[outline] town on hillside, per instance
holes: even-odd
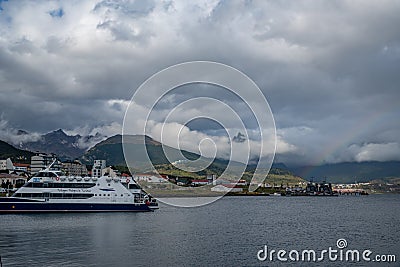
[[[234,182],[222,179],[217,179],[215,174],[209,174],[201,178],[197,178],[167,174],[145,173],[134,173],[132,177],[135,181],[146,185],[150,188],[161,189],[165,188],[170,183],[180,186],[187,187],[196,187],[207,186],[211,192],[220,193],[228,193],[232,195],[274,195],[297,196],[323,195],[330,196],[350,194],[356,194],[360,195],[379,192],[400,192],[399,187],[394,184],[357,183],[351,184],[344,184],[316,183],[308,182],[303,180],[290,183],[269,183],[268,178],[261,184],[259,184],[256,192],[248,192],[249,184],[248,180],[242,179]],[[108,176],[112,177],[131,176],[127,168],[123,170],[115,166],[107,166],[106,161],[100,159],[94,160],[93,165],[87,165],[82,163],[78,160],[72,160],[60,161],[55,154],[37,153],[30,158],[30,164],[13,162],[10,158],[0,160],[0,193],[5,193],[8,191],[15,191],[24,184],[36,173],[52,164],[52,169],[62,171],[68,176],[79,176],[83,177],[90,176],[95,177]]]
[[[60,161],[55,154],[37,153],[31,157],[30,164],[26,163],[15,163],[9,158],[0,160],[0,182],[3,193],[7,191],[15,191],[24,184],[36,173],[46,168],[51,165],[51,170],[62,171],[66,176],[95,177],[108,176],[113,177],[130,176],[129,171],[120,171],[116,166],[107,166],[106,160],[94,160],[93,165],[86,165],[77,160]],[[132,177],[136,182],[147,183],[155,185],[163,185],[167,183],[173,183],[180,186],[188,186],[195,187],[212,184],[216,186],[211,191],[218,192],[229,192],[227,191],[237,192],[242,191],[244,187],[249,185],[245,180],[241,180],[234,184],[228,181],[221,180],[217,180],[215,175],[210,175],[202,179],[194,179],[191,177],[178,177],[173,175],[169,175],[149,173],[135,173]]]

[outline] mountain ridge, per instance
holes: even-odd
[[[88,164],[92,164],[94,159],[106,159],[108,164],[125,166],[126,165],[121,143],[122,143],[122,135],[118,134],[107,138],[100,134],[86,136],[66,134],[64,130],[60,129],[42,135],[38,140],[19,144],[21,145],[12,144],[2,141],[2,147],[0,147],[0,157],[5,158],[10,157],[16,159],[22,156],[21,161],[30,162],[27,158],[35,152],[53,153],[59,156],[61,160],[77,158]],[[285,170],[309,180],[318,181],[326,180],[336,183],[341,183],[366,182],[377,179],[381,179],[391,177],[400,177],[400,161],[394,161],[380,162],[371,161],[367,162],[347,162],[309,166],[289,167],[283,163],[273,163],[272,168],[275,169]],[[128,135],[123,138],[128,150],[143,149],[143,143],[146,142],[146,147],[151,157],[155,164],[169,164],[170,162],[163,153],[162,148],[166,149],[169,155],[172,155],[172,161],[183,159],[181,153],[190,160],[198,159],[200,155],[188,151],[180,150],[164,145],[148,136],[140,135]],[[228,161],[223,159],[216,159],[213,163],[213,167],[223,168],[227,165]],[[145,155],[143,150],[137,156],[133,155],[133,161],[138,162],[143,160],[139,155]],[[255,164],[249,164],[245,171],[250,171],[255,168]],[[27,131],[19,130],[17,135],[29,135]],[[12,146],[15,150],[12,149],[8,146]]]
[[[30,158],[35,154],[29,151],[19,149],[8,143],[4,141],[0,140],[0,159],[4,159],[9,158],[14,162],[26,163],[30,163]]]
[[[84,153],[84,149],[80,148],[78,141],[81,137],[80,135],[67,135],[62,129],[58,129],[58,130],[50,132],[41,136],[39,140],[25,143],[21,144],[21,148],[35,152],[37,151],[47,153],[53,153],[57,155],[62,158],[75,158],[80,157],[81,154]]]
[[[391,177],[400,177],[400,161],[388,161],[384,162],[374,161],[367,161],[363,162],[347,162],[326,164],[315,166],[302,166],[288,169],[295,174],[300,176],[307,180],[320,181],[326,180],[330,182],[341,183],[368,182],[375,179],[379,179]]]
[[[44,153],[55,154],[59,156],[63,160],[80,158],[87,150],[91,143],[96,143],[102,140],[106,137],[98,133],[94,135],[82,136],[78,134],[76,135],[68,135],[63,129],[58,129],[41,135],[38,139],[30,141],[22,142],[13,145],[21,149],[30,151],[35,153],[38,152]],[[23,130],[18,130],[17,134],[19,135],[26,136],[30,134]]]
[[[87,163],[91,162],[95,159],[104,159],[109,163],[107,164],[126,166],[122,145],[124,141],[124,147],[128,152],[133,151],[136,153],[130,153],[132,159],[138,162],[147,162],[143,157],[147,152],[154,165],[155,164],[166,164],[171,162],[169,160],[165,155],[163,150],[165,149],[168,155],[173,157],[173,161],[183,159],[185,159],[181,157],[181,153],[188,159],[192,160],[197,159],[200,155],[184,150],[180,150],[164,145],[148,136],[144,135],[125,135],[123,139],[119,134],[108,138],[98,143],[87,151],[85,153],[81,158],[82,161]],[[143,150],[146,148],[142,145],[145,143],[147,151]]]

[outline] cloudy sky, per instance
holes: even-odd
[[[214,61],[229,65],[248,75],[259,87],[268,101],[274,115],[277,131],[277,160],[290,164],[314,164],[330,162],[380,160],[400,160],[400,15],[400,1],[139,1],[0,1],[0,139],[9,140],[18,128],[36,135],[61,128],[71,133],[92,134],[99,132],[107,136],[120,133],[126,108],[136,89],[153,74],[171,65],[194,60]],[[245,105],[238,99],[215,86],[193,85],[180,88],[166,96],[157,106],[158,110],[170,110],[180,102],[199,96],[215,97],[240,111],[249,133],[257,131]],[[208,136],[224,145],[228,142],[220,125],[203,120],[197,120],[186,125],[185,129],[190,137],[196,136],[201,140]],[[191,108],[202,111],[202,107],[186,106],[182,112],[190,114]],[[205,109],[219,111],[211,104]],[[163,115],[153,119],[162,123]],[[184,148],[191,149],[187,141]]]

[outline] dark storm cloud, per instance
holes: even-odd
[[[144,1],[109,1],[63,2],[2,2],[0,14],[0,100],[2,120],[7,121],[7,127],[21,128],[34,132],[44,132],[60,128],[75,131],[119,131],[125,109],[136,88],[151,75],[170,65],[191,60],[211,60],[228,64],[242,71],[255,81],[269,101],[275,117],[278,133],[278,158],[292,163],[308,163],[400,159],[400,124],[396,122],[400,116],[399,102],[400,98],[400,32],[397,27],[400,23],[400,3],[396,1],[215,1],[170,1],[166,2]],[[204,86],[170,95],[160,103],[159,109],[167,110],[183,100],[207,92]],[[252,121],[239,99],[211,90],[211,94],[242,111],[244,120]],[[206,133],[226,133],[201,121],[191,125],[194,130]],[[255,124],[246,125],[253,129]]]

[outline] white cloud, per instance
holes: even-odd
[[[398,103],[400,78],[399,74],[400,36],[396,25],[400,25],[400,4],[395,1],[328,1],[318,2],[298,1],[290,2],[268,1],[74,1],[1,1],[0,20],[0,103],[4,120],[9,122],[7,127],[42,133],[60,128],[68,130],[81,128],[88,132],[100,130],[112,135],[123,122],[124,109],[136,88],[151,75],[170,65],[191,60],[211,60],[229,64],[243,71],[257,83],[269,101],[278,127],[277,151],[282,158],[292,162],[336,162],[346,160],[362,160],[370,158],[391,158],[379,154],[380,150],[389,151],[385,145],[367,146],[356,153],[348,148],[351,144],[381,144],[400,143],[397,119],[400,115]],[[154,120],[160,122],[164,114],[162,109],[171,109],[181,97],[174,95],[154,114]],[[199,141],[207,129],[189,130],[188,135]],[[197,113],[203,109],[184,108],[182,114]],[[62,17],[51,16],[50,11],[63,9]],[[228,120],[227,128],[235,132],[234,122]],[[243,108],[235,100],[227,99],[227,103]],[[4,136],[13,135],[11,130],[3,130]],[[353,129],[359,122],[364,122],[361,127]],[[142,124],[134,121],[131,128]],[[220,109],[215,109],[216,113],[224,115]],[[177,117],[176,124],[184,123]],[[222,139],[217,143],[224,148]],[[197,92],[188,92],[187,97]],[[327,149],[333,152],[325,155]]]
[[[400,147],[399,143],[384,143],[380,144],[376,143],[370,143],[359,145],[354,144],[349,147],[349,150],[354,153],[354,157],[357,162],[370,161],[381,161],[400,160]]]
[[[31,133],[25,132],[21,132],[18,130],[9,125],[8,121],[4,120],[5,119],[0,119],[0,140],[7,142],[13,145],[18,146],[22,143],[33,141],[38,141],[36,140],[40,139],[40,134],[35,132]]]

